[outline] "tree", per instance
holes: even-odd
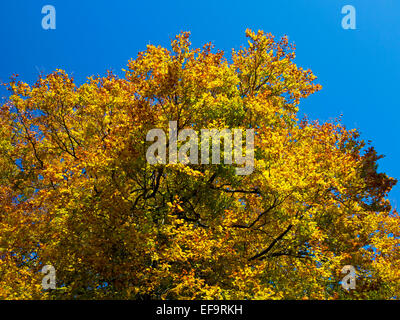
[[[377,172],[377,162],[380,158],[372,147],[365,144],[356,130],[348,130],[339,121],[320,123],[296,117],[300,100],[321,89],[312,72],[296,66],[294,48],[285,37],[277,42],[272,35],[247,30],[248,46],[233,52],[229,60],[209,43],[198,49],[191,48],[189,33],[181,33],[171,43],[171,50],[151,45],[128,64],[124,79],[110,72],[104,77],[91,77],[80,86],[61,69],[41,77],[31,86],[13,77],[8,85],[11,94],[1,109],[0,206],[0,298],[64,299],[109,298],[132,299],[156,298],[233,299],[365,299],[398,297],[400,293],[399,215],[391,206],[386,196],[396,181],[385,174]],[[146,135],[151,129],[160,128],[167,132],[169,121],[177,121],[178,129],[189,128],[196,130],[234,128],[255,129],[255,149],[254,172],[249,175],[237,175],[232,164],[148,164]],[[357,288],[348,292],[340,287],[341,268],[352,264],[357,270]],[[44,265],[53,265],[56,269],[57,289],[44,291],[40,285],[43,275],[39,272]]]

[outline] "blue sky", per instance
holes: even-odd
[[[0,81],[6,82],[13,73],[18,73],[22,80],[33,83],[41,70],[47,74],[58,68],[64,69],[80,83],[93,74],[104,74],[108,68],[121,75],[129,59],[133,58],[149,44],[169,46],[170,40],[181,31],[191,31],[193,46],[199,46],[211,40],[217,48],[230,52],[232,47],[236,48],[246,43],[244,32],[246,28],[270,32],[279,37],[286,34],[297,47],[297,65],[313,70],[323,87],[322,91],[304,100],[300,106],[300,115],[307,114],[310,119],[329,120],[343,114],[342,120],[346,127],[359,129],[364,140],[371,140],[378,152],[387,156],[379,162],[379,170],[399,179],[400,171],[398,164],[400,160],[399,142],[396,129],[400,116],[399,100],[400,68],[400,0],[342,0],[216,1],[105,1],[49,0],[45,1],[15,0],[0,2]],[[342,15],[341,10],[344,5],[352,5],[356,8],[357,30],[344,30],[341,26]],[[54,5],[56,12],[56,30],[44,30],[41,25],[43,5]],[[389,197],[396,208],[400,199],[400,185],[394,188]],[[0,91],[2,97],[6,95],[5,91]]]

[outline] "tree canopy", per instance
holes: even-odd
[[[313,73],[295,65],[295,49],[285,37],[277,41],[271,34],[246,30],[248,45],[227,55],[209,43],[200,48],[192,48],[187,31],[177,35],[169,49],[152,45],[129,62],[122,78],[110,72],[103,76],[93,76],[80,86],[63,70],[40,76],[35,84],[29,85],[15,77],[7,84],[10,94],[0,111],[0,299],[331,299],[384,299],[400,297],[400,241],[399,216],[386,198],[396,181],[377,170],[377,161],[381,158],[372,147],[361,139],[357,130],[346,129],[339,120],[323,123],[298,118],[299,101],[321,89]],[[176,121],[179,129],[254,129],[254,171],[248,175],[237,175],[232,164],[150,164],[146,159],[146,133],[153,128],[168,130],[169,121]],[[341,268],[350,264],[357,269],[356,290],[345,291],[341,286]],[[41,267],[51,264],[56,270],[57,289],[43,291]]]

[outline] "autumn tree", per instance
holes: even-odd
[[[0,297],[4,299],[99,299],[108,298],[131,299],[338,299],[386,299],[400,296],[399,216],[387,200],[387,195],[396,181],[376,169],[379,156],[371,146],[365,144],[356,130],[348,130],[338,121],[322,123],[297,118],[300,100],[321,89],[312,72],[296,66],[294,48],[285,37],[278,41],[272,35],[247,30],[248,46],[232,52],[229,58],[210,44],[195,49],[190,46],[189,33],[181,33],[172,41],[170,49],[151,45],[128,63],[123,79],[110,72],[104,77],[91,77],[79,86],[62,69],[41,77],[32,86],[13,77],[7,86],[11,93],[0,111]],[[235,164],[150,164],[145,157],[150,143],[145,138],[150,129],[159,128],[168,133],[169,121],[176,121],[179,129],[255,129],[254,171],[248,175],[236,175]],[[346,291],[340,286],[341,268],[350,264],[357,269],[356,290]],[[52,264],[56,270],[57,290],[41,289],[41,267]]]

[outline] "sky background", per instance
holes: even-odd
[[[321,91],[302,101],[300,105],[299,117],[305,114],[311,119],[326,121],[343,115],[342,122],[349,128],[357,128],[365,141],[371,140],[378,153],[386,156],[379,163],[378,170],[400,180],[400,152],[397,131],[400,115],[399,93],[400,75],[400,0],[327,0],[199,1],[139,1],[117,0],[112,1],[64,0],[18,0],[8,1],[2,0],[0,4],[0,81],[7,82],[12,74],[19,74],[21,80],[33,84],[40,72],[49,73],[58,68],[66,70],[80,84],[90,75],[103,75],[110,69],[120,76],[129,59],[137,57],[137,52],[145,50],[148,43],[168,47],[172,38],[182,31],[191,31],[192,46],[197,47],[211,41],[230,56],[230,50],[246,44],[245,28],[269,32],[278,37],[288,35],[290,41],[296,44],[296,63],[305,69],[310,68],[318,78],[318,82],[324,87]],[[43,30],[41,23],[44,16],[41,12],[43,5],[53,5],[56,10],[56,30]],[[356,30],[344,30],[340,24],[345,15],[340,12],[344,5],[353,5],[356,10]],[[400,197],[400,182],[389,195],[393,207],[398,208]],[[0,89],[1,98],[8,93]]]

